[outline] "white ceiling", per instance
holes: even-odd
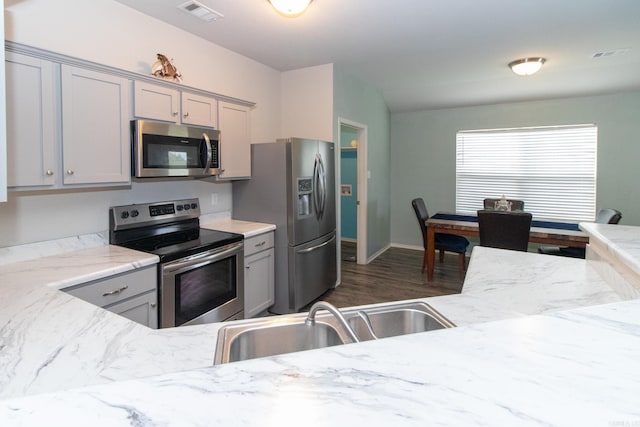
[[[410,111],[606,93],[640,89],[640,0],[314,0],[304,14],[296,18],[285,18],[275,12],[267,0],[198,0],[203,4],[223,14],[224,18],[207,24],[175,7],[187,0],[115,0],[121,3],[276,69],[282,71],[330,63],[338,64],[348,72],[380,88],[391,112]],[[515,76],[506,65],[511,61],[526,56],[544,56],[548,61],[537,75],[527,77]],[[593,53],[619,50],[631,49],[625,54],[592,59]]]

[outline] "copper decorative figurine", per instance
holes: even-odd
[[[169,80],[173,80],[179,83],[183,82],[182,81],[182,75],[172,63],[165,55],[158,53],[157,56],[157,61],[152,65],[151,70],[151,74],[157,77],[163,78]]]

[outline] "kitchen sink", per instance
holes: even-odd
[[[221,328],[218,334],[214,364],[219,364],[351,343],[355,341],[341,324],[336,317],[326,311],[319,311],[315,316],[315,321],[308,322],[306,313],[260,318],[253,320],[229,323]],[[454,327],[452,323],[427,304],[420,302],[403,302],[339,310],[347,324],[351,328],[358,340],[362,341]]]
[[[368,327],[364,317],[357,315],[348,317],[347,322],[361,341],[377,338],[383,338],[420,332],[423,332],[452,327],[456,326],[425,303],[408,303],[386,307],[372,308],[367,310],[363,310],[369,320],[372,331]]]
[[[295,322],[297,323],[277,324],[269,326],[264,325],[249,329],[241,328],[233,330],[228,330],[229,334],[226,338],[230,340],[228,355],[222,362],[231,362],[268,356],[331,346],[346,343],[336,329],[328,324],[317,322],[311,324]]]

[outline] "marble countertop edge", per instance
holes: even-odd
[[[246,238],[248,238],[271,231],[275,230],[276,226],[272,224],[253,222],[233,219],[229,217],[215,217],[210,219],[206,218],[201,218],[200,226],[203,228],[234,233],[241,234]]]

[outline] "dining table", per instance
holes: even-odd
[[[438,212],[426,220],[427,238],[427,279],[430,283],[433,279],[435,256],[435,233],[441,233],[464,236],[479,236],[479,228],[477,215],[473,213]],[[579,229],[578,223],[559,220],[538,219],[533,218],[531,224],[529,242],[551,245],[574,247],[585,247],[589,240],[588,235]]]

